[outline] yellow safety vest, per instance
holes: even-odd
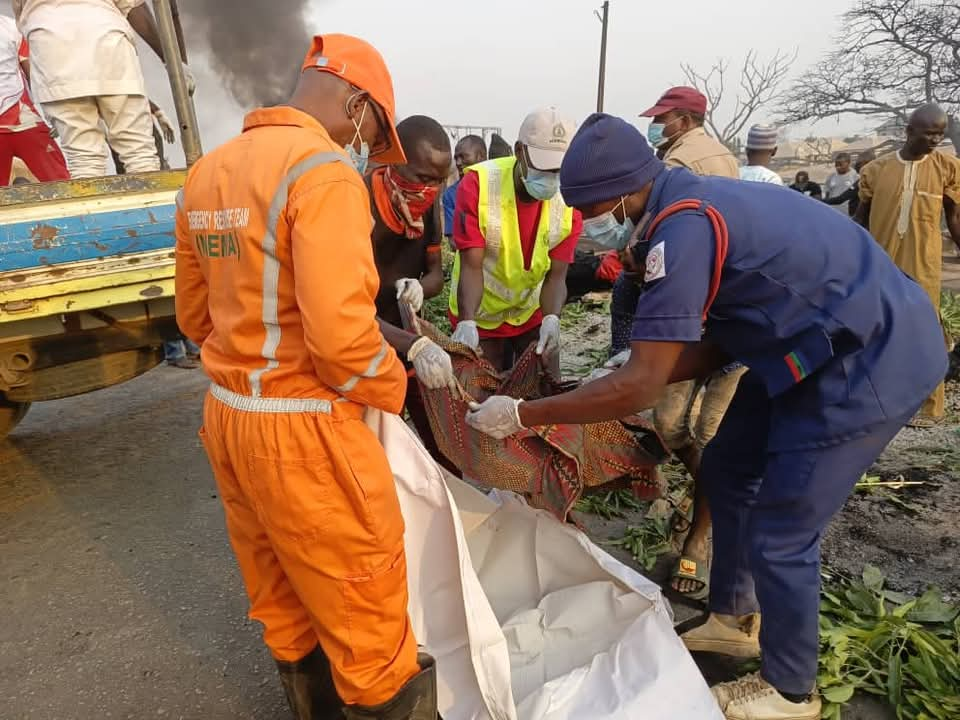
[[[573,210],[564,203],[559,193],[550,201],[543,201],[530,270],[525,269],[517,212],[517,202],[514,181],[515,157],[504,157],[483,162],[466,169],[477,174],[479,186],[478,223],[486,241],[483,268],[484,292],[475,320],[479,328],[494,329],[505,322],[517,326],[524,324],[538,309],[541,286],[550,266],[549,252],[559,245],[573,230]],[[458,252],[454,262],[449,300],[451,314],[459,317],[457,295],[460,271],[460,257]]]

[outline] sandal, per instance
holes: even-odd
[[[680,536],[688,532],[692,524],[694,504],[693,498],[688,492],[686,488],[681,488],[670,494],[667,501],[673,506],[674,510],[670,525],[671,531],[674,536]]]
[[[908,427],[916,429],[930,429],[940,424],[944,420],[941,418],[935,418],[917,414],[907,424]]]
[[[682,592],[674,588],[671,581],[671,589],[679,595],[692,600],[705,600],[709,594],[709,575],[710,571],[708,562],[699,562],[688,557],[681,555],[671,576],[671,580],[692,580],[701,584],[698,589],[688,592]]]

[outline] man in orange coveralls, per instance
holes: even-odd
[[[409,619],[402,516],[385,451],[362,420],[365,405],[398,414],[403,404],[407,382],[403,364],[381,335],[375,315],[378,276],[372,252],[370,201],[361,175],[368,156],[386,164],[406,162],[394,125],[394,98],[391,77],[379,53],[363,40],[341,34],[315,37],[289,104],[255,110],[245,117],[243,133],[201,159],[190,172],[176,211],[176,314],[183,332],[202,346],[203,367],[213,382],[205,403],[202,436],[223,501],[228,529],[251,603],[250,616],[264,624],[264,640],[276,660],[288,700],[298,719],[437,720],[434,659],[419,653]],[[406,354],[419,373],[418,357],[433,350],[418,340]]]

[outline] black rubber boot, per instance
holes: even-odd
[[[312,652],[300,660],[293,662],[275,661],[288,702],[296,720],[344,720],[344,705],[334,686],[329,661],[319,644]]]
[[[344,708],[346,720],[438,720],[436,670],[434,659],[425,653],[420,653],[417,660],[422,670],[413,677],[389,700],[378,706],[367,706],[351,705]]]

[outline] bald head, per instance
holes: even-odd
[[[917,108],[909,118],[906,131],[907,140],[902,152],[906,159],[916,159],[931,153],[943,141],[948,121],[946,112],[936,104],[930,103]]]

